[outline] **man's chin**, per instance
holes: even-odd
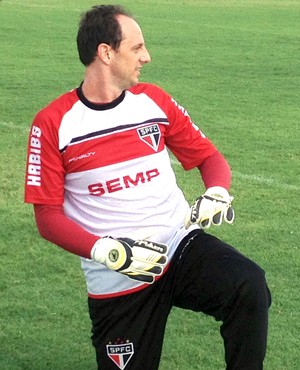
[[[124,83],[124,86],[123,90],[125,90],[129,89],[134,86],[138,84],[140,82],[138,78],[134,79],[131,79],[133,80],[129,81],[127,86],[126,87]]]
[[[132,87],[136,85],[140,82],[138,78],[136,79],[131,81],[130,87]]]

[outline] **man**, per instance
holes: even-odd
[[[116,369],[153,370],[158,369],[167,317],[173,306],[204,312],[222,322],[220,331],[224,341],[226,369],[262,369],[266,349],[268,308],[270,304],[270,296],[262,269],[228,245],[203,231],[213,224],[232,223],[234,216],[228,191],[230,184],[230,171],[228,163],[216,148],[192,122],[186,110],[160,88],[151,84],[138,82],[142,67],[150,61],[141,29],[132,16],[119,6],[93,6],[82,16],[77,37],[79,56],[86,69],[83,83],[77,88],[61,96],[39,112],[34,119],[29,137],[25,201],[34,204],[35,217],[40,234],[46,239],[70,252],[80,256],[87,284],[89,309],[92,325],[92,339],[99,369]],[[190,209],[177,183],[171,167],[167,148],[171,150],[186,170],[198,167],[207,190]]]

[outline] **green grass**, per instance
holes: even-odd
[[[300,151],[299,146],[299,85],[300,1],[189,0],[183,1],[129,0],[119,2],[131,9],[141,24],[147,44],[152,56],[152,63],[144,68],[143,79],[159,84],[173,95],[187,109],[194,120],[228,158],[233,172],[232,192],[235,197],[236,220],[235,225],[212,229],[211,232],[227,241],[258,262],[266,271],[273,298],[271,311],[268,350],[265,366],[267,370],[298,370],[300,365],[300,349],[299,278],[300,273],[299,240]],[[0,89],[0,255],[1,259],[0,302],[0,370],[82,370],[95,369],[94,353],[90,341],[90,325],[86,302],[86,290],[78,259],[41,239],[36,231],[31,206],[23,204],[23,190],[27,135],[34,114],[52,99],[79,84],[84,71],[78,60],[75,42],[79,14],[95,3],[90,1],[1,0],[0,5],[1,78]],[[223,351],[218,324],[210,318],[200,314],[174,309],[168,323],[160,370],[218,370],[224,368]],[[203,191],[197,171],[183,172],[178,165],[173,164],[179,181],[190,202]]]

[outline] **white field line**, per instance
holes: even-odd
[[[10,128],[14,130],[19,130],[24,132],[29,133],[30,129],[30,127],[25,127],[20,125],[20,126],[12,122],[8,122],[0,121],[0,126],[6,127]]]
[[[232,171],[232,174],[233,178],[236,178],[253,182],[254,183],[259,183],[268,186],[277,188],[282,190],[299,191],[300,191],[300,186],[283,183],[276,180],[270,178],[266,178],[255,174],[250,175],[248,174],[244,174],[240,172],[236,171]],[[180,163],[175,159],[171,158],[171,163],[174,165],[180,165]]]
[[[10,0],[10,2],[4,4],[7,6],[21,6],[31,8],[36,8],[55,9],[68,9],[68,11],[74,11],[79,12],[77,11],[82,11],[82,9],[71,7],[66,8],[65,6],[58,5],[40,4],[34,4],[27,2],[14,1]],[[61,4],[63,4],[62,2]]]
[[[283,190],[300,191],[300,186],[283,183],[273,179],[269,178],[264,178],[264,177],[253,174],[253,175],[244,174],[240,172],[236,171],[232,171],[232,173],[233,177],[240,178],[238,179],[248,180],[252,182],[260,183],[266,185],[271,186],[282,189]]]

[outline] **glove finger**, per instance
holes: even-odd
[[[218,210],[214,215],[212,219],[212,223],[215,225],[220,225],[222,224],[223,212],[222,210]]]
[[[225,218],[224,216],[226,222],[230,224],[233,223],[235,215],[233,208],[230,206],[225,214]]]
[[[142,264],[138,264],[137,266],[136,262],[134,262],[129,269],[122,271],[122,273],[126,273],[128,275],[133,275],[133,276],[137,275],[146,276],[150,276],[154,277],[158,275],[161,275],[163,271],[163,268],[159,266],[148,265]]]
[[[133,261],[129,269],[128,268],[129,272],[135,272],[139,274],[143,274],[145,273],[146,275],[150,274],[159,275],[162,273],[163,269],[164,268],[160,265],[156,265],[158,264],[142,261],[134,260]]]
[[[163,270],[161,267],[157,266],[154,266],[150,268],[143,271],[146,271],[152,274],[157,275],[161,275]]]
[[[166,256],[161,256],[159,260],[155,262],[158,263],[159,263],[159,264],[164,266],[167,262],[168,261],[168,257]]]
[[[202,196],[196,200],[194,204],[191,208],[189,213],[186,217],[185,223],[189,226],[188,227],[193,224],[199,223],[199,211],[201,204],[203,200],[203,198]]]
[[[205,229],[209,228],[211,225],[211,218],[209,217],[202,217],[202,218],[199,223],[200,228]]]
[[[154,282],[154,276],[150,275],[143,275],[132,273],[126,273],[124,275],[131,279],[142,282],[146,283],[151,284]]]
[[[216,211],[215,208],[215,204],[210,202],[210,200],[208,204],[206,203],[207,201],[208,200],[204,199],[203,204],[205,207],[202,211],[202,215],[199,222],[198,223],[201,229],[207,229],[211,227],[212,222],[214,215]]]
[[[152,259],[148,258],[148,260],[145,260],[145,259],[133,256],[131,259],[132,261],[136,261],[141,263],[142,264],[148,264],[152,266],[164,266],[167,262],[168,258],[166,256],[162,256],[158,259]]]

